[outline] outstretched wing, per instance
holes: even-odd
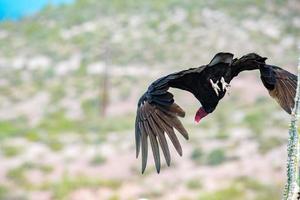
[[[150,141],[157,171],[159,174],[160,168],[160,163],[159,144],[161,148],[165,157],[166,162],[169,167],[170,163],[170,154],[166,138],[166,134],[168,135],[179,155],[182,155],[182,149],[177,137],[174,131],[174,128],[178,130],[184,137],[186,139],[188,139],[188,134],[187,132],[177,117],[178,116],[184,116],[184,112],[179,106],[174,103],[170,106],[174,109],[167,110],[156,105],[152,105],[146,101],[138,108],[136,120],[136,145],[137,157],[140,150],[140,145],[142,148],[142,174],[146,168],[148,153],[148,137]]]
[[[174,101],[173,96],[168,90],[171,82],[180,78],[188,74],[192,73],[197,69],[191,69],[169,75],[159,79],[150,85],[147,91],[140,99],[138,105],[135,126],[136,153],[136,157],[138,157],[141,147],[142,155],[142,174],[146,168],[148,153],[148,138],[150,141],[156,168],[158,173],[160,170],[160,161],[159,146],[161,148],[168,166],[170,165],[170,154],[166,138],[167,134],[179,155],[182,155],[182,149],[178,139],[175,133],[175,129],[182,134],[185,139],[188,139],[188,134],[186,130],[183,126],[178,117],[184,117],[185,113],[183,109],[178,106]]]
[[[260,68],[261,76],[264,86],[268,89],[270,96],[274,98],[278,103],[287,113],[291,114],[292,110],[294,106],[294,99],[296,94],[297,82],[297,76],[281,68],[275,66],[269,65],[264,65],[266,66]]]

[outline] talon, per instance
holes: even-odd
[[[221,90],[217,84],[220,82],[218,81],[217,80],[215,84],[210,78],[210,81],[211,85],[215,92],[218,97],[219,95],[219,91],[221,91]]]

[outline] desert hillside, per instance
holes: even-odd
[[[237,58],[252,51],[268,58],[267,62],[295,72],[299,54],[297,46],[300,42],[300,2],[296,0],[241,1],[167,0],[127,0],[77,0],[72,4],[60,6],[48,6],[35,15],[16,21],[0,21],[0,199],[41,200],[60,199],[83,200],[133,200],[141,198],[154,199],[188,200],[192,199],[205,200],[241,199],[254,200],[280,199],[286,177],[286,151],[289,117],[268,95],[259,78],[259,72],[244,72],[232,82],[230,93],[220,103],[216,110],[199,124],[195,124],[193,118],[200,104],[192,95],[182,91],[173,90],[177,103],[186,110],[187,114],[183,121],[190,135],[189,142],[178,136],[183,146],[183,157],[179,157],[171,147],[171,167],[164,166],[159,176],[155,173],[153,159],[150,154],[146,174],[141,175],[141,159],[135,159],[134,122],[137,101],[139,97],[153,80],[171,72],[207,64],[217,52],[226,51],[234,53]],[[103,90],[105,77],[108,90]]]

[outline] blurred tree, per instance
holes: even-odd
[[[104,52],[105,56],[105,67],[103,72],[102,77],[100,96],[100,114],[103,119],[106,115],[107,108],[109,104],[109,88],[108,90],[109,84],[109,72],[110,54],[110,50],[108,46],[109,45],[107,45]]]

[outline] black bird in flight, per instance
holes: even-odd
[[[274,98],[286,112],[290,114],[294,105],[294,98],[296,93],[297,81],[297,76],[277,66],[269,65],[265,63],[266,58],[253,53],[248,54],[238,59],[232,54],[223,52],[215,55],[209,64],[201,66],[197,68],[193,68],[170,74],[155,81],[149,86],[147,91],[139,98],[135,124],[136,157],[138,157],[140,150],[142,151],[142,174],[146,168],[148,153],[148,137],[151,144],[156,168],[158,173],[160,172],[160,160],[159,145],[163,153],[167,164],[170,165],[170,153],[166,138],[167,134],[180,156],[182,155],[182,149],[174,130],[175,129],[182,134],[185,139],[188,139],[188,133],[178,118],[186,116],[184,110],[175,103],[173,96],[168,90],[170,87],[185,90],[190,92],[197,98],[201,105],[195,116],[195,121],[198,122],[204,117],[215,110],[218,103],[224,96],[229,86],[230,81],[241,72],[247,70],[259,70],[263,84],[269,92],[270,96]]]

